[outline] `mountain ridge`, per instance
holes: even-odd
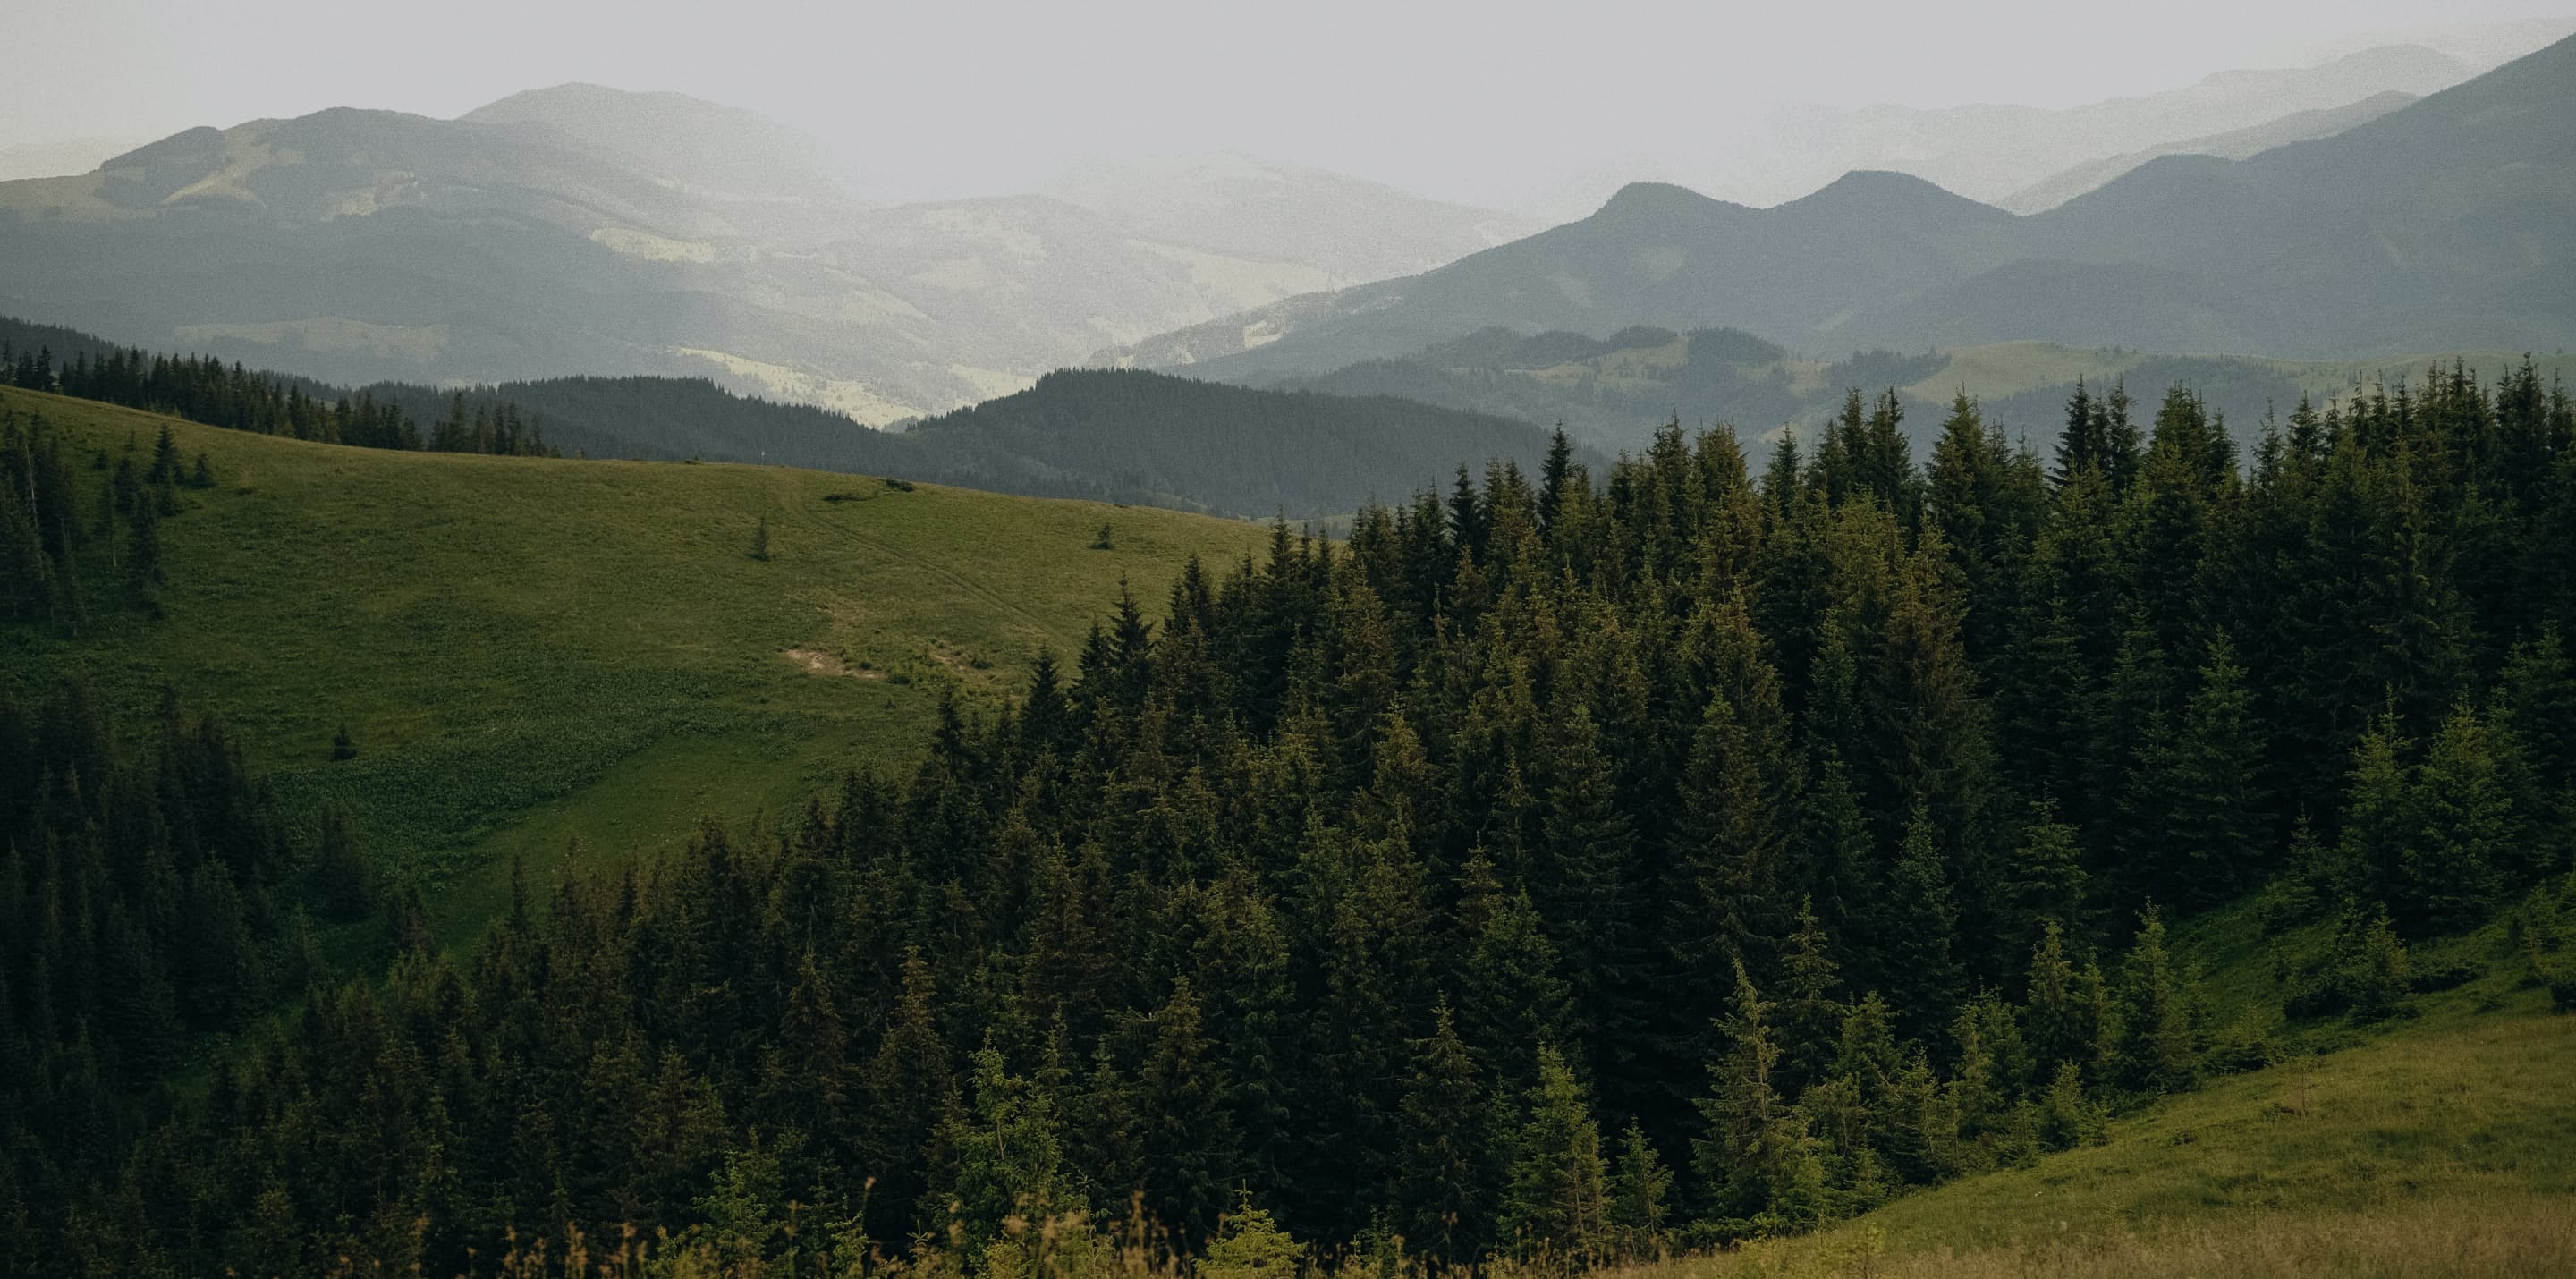
[[[1623,189],[1590,218],[1416,276],[1284,303],[1099,354],[1099,361],[1155,367],[1203,365],[1206,375],[1255,382],[1405,354],[1488,326],[1601,332],[1628,324],[1741,328],[1796,349],[1920,348],[2018,340],[2310,358],[2461,348],[2552,347],[2576,339],[2576,300],[2549,286],[2550,271],[2576,256],[2576,37],[2330,137],[2290,143],[2242,159],[2162,155],[2048,212],[2019,216],[1957,196],[1924,179],[1850,174],[1798,200],[1752,210],[1658,183]]]
[[[1354,261],[1253,258],[1156,241],[1099,212],[1044,194],[869,207],[818,174],[804,140],[750,113],[685,97],[568,85],[511,96],[454,120],[352,107],[189,130],[122,152],[89,173],[0,183],[0,309],[339,382],[496,382],[577,374],[711,377],[738,391],[823,405],[880,426],[1005,394],[1093,350],[1340,282]],[[1412,220],[1414,268],[1445,255],[1438,228],[1485,215],[1372,185],[1374,203],[1308,239],[1357,242],[1359,220]],[[706,121],[718,144],[693,143],[673,121]],[[1481,232],[1451,245],[1459,253],[1487,243]]]

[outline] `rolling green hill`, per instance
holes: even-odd
[[[673,841],[709,812],[742,819],[798,801],[818,781],[852,764],[899,765],[919,749],[943,689],[985,706],[1022,681],[1042,645],[1070,657],[1123,575],[1151,607],[1191,555],[1225,562],[1265,542],[1265,529],[1165,511],[1007,497],[838,474],[742,466],[491,458],[344,448],[228,431],[44,394],[0,389],[0,411],[42,414],[61,429],[83,491],[101,480],[88,459],[151,445],[165,423],[188,458],[204,451],[218,480],[162,525],[170,581],[155,619],[134,608],[100,614],[76,634],[0,628],[0,692],[26,699],[77,667],[129,717],[148,711],[164,684],[237,725],[293,812],[345,804],[390,876],[462,888],[432,901],[455,937],[500,898],[512,855],[546,869],[576,831],[599,856]],[[330,741],[345,721],[360,748],[356,760],[331,763]],[[748,554],[765,519],[772,558]],[[1115,549],[1092,549],[1106,523]]]

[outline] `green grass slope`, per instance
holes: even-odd
[[[2450,991],[2413,997],[2405,1016],[2380,1026],[2355,1026],[2339,1018],[2282,1028],[2274,959],[2325,944],[2318,930],[2266,940],[2242,906],[2197,923],[2183,940],[2207,970],[2203,993],[2213,1025],[2252,1024],[2271,1039],[2276,1065],[2209,1080],[2200,1090],[2111,1123],[2107,1142],[1910,1195],[1825,1233],[1662,1266],[1665,1279],[1776,1275],[1978,1278],[1985,1276],[2496,1276],[2576,1273],[2576,1016],[2550,1012],[2549,994],[2524,982],[2526,967],[2503,925],[2417,951],[2417,964],[2468,964],[2482,975]]]
[[[754,467],[408,454],[311,444],[170,421],[184,457],[208,454],[218,485],[182,494],[184,512],[161,525],[170,579],[156,620],[137,607],[96,616],[78,633],[0,628],[0,692],[37,697],[65,671],[84,668],[112,707],[140,717],[165,685],[236,723],[293,812],[345,804],[389,878],[427,883],[442,931],[460,940],[505,899],[514,854],[540,885],[577,834],[592,858],[671,845],[705,813],[739,820],[796,806],[815,783],[854,763],[901,764],[920,748],[943,687],[990,705],[1019,683],[1041,645],[1070,658],[1125,576],[1150,609],[1193,554],[1221,564],[1266,543],[1265,528],[1163,511],[919,486],[907,492],[862,476]],[[0,390],[0,409],[40,413],[64,430],[67,456],[87,494],[106,479],[90,459],[136,447],[145,462],[164,418],[50,395]],[[356,760],[330,762],[330,742],[345,721],[360,748]],[[749,553],[765,517],[771,558]],[[1106,523],[1114,548],[1093,549]]]

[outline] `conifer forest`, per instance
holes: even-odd
[[[2280,978],[2293,1015],[2364,1014],[2462,975],[2407,962],[2408,948],[2521,912],[2534,979],[2576,1001],[2567,882],[2576,804],[2576,404],[2524,367],[2487,384],[2458,366],[2235,432],[2181,387],[2147,407],[2118,386],[2077,392],[2048,451],[2007,440],[1962,396],[1918,467],[1894,395],[1852,396],[1812,450],[1671,427],[1596,475],[1562,441],[1536,476],[1507,465],[1360,515],[1338,541],[1274,527],[1267,555],[1189,567],[1165,600],[1108,600],[1088,639],[988,710],[946,699],[917,768],[853,772],[788,815],[702,827],[684,851],[607,874],[512,880],[506,913],[470,954],[432,939],[416,892],[375,884],[346,822],[291,830],[224,725],[170,699],[153,723],[115,723],[79,680],[0,710],[0,1009],[6,1009],[0,1252],[12,1274],[323,1273],[337,1256],[467,1274],[528,1239],[629,1240],[799,1275],[912,1264],[1011,1276],[1128,1242],[1187,1256],[1291,1240],[1349,1264],[1610,1263],[1834,1223],[1924,1187],[2101,1140],[2105,1118],[2260,1063],[2261,1044],[2209,1016],[2174,923],[2251,894],[2267,928],[2325,924],[2333,945]],[[56,496],[67,461],[20,423],[4,460],[17,582],[69,566],[96,519]],[[381,975],[353,977],[316,953],[315,920],[380,926]]]

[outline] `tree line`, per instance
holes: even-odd
[[[1918,465],[1894,393],[1850,396],[1813,451],[1783,441],[1757,475],[1732,432],[1667,429],[1596,479],[1561,439],[1534,476],[1506,464],[1359,518],[1340,544],[1278,530],[1266,559],[1184,573],[1157,618],[1124,593],[1067,670],[1043,657],[1025,694],[985,715],[946,705],[917,770],[851,777],[785,822],[704,829],[669,860],[514,890],[507,914],[470,958],[439,953],[407,904],[387,915],[396,959],[382,983],[309,983],[281,1025],[216,1060],[202,1098],[149,1093],[79,1111],[15,1086],[0,1251],[22,1273],[307,1273],[342,1255],[459,1273],[514,1239],[635,1231],[733,1263],[858,1271],[879,1254],[1013,1276],[1132,1214],[1180,1249],[1238,1245],[1242,1220],[1348,1255],[1459,1266],[1499,1253],[1600,1260],[1830,1221],[1939,1180],[2097,1139],[2104,1114],[2263,1060],[2259,1035],[2211,1022],[2167,922],[2254,893],[2268,927],[2322,927],[2334,942],[2284,990],[2294,1015],[2374,1017],[2447,975],[2410,970],[2407,942],[2477,925],[2546,883],[2564,900],[2576,818],[2576,677],[2560,636],[2576,621],[2576,404],[2525,365],[2487,386],[2462,367],[2264,423],[2250,452],[2184,387],[2143,415],[2120,387],[2077,391],[2051,456],[2009,444],[1963,396]],[[0,908],[117,931],[112,883],[171,883],[142,844],[101,843],[96,874],[57,874],[59,835],[20,834]],[[99,1049],[98,1010],[160,1003],[64,983],[65,960],[24,940],[0,952],[16,1034]],[[113,762],[52,751],[40,730],[16,772],[150,830],[151,793],[93,786]],[[94,980],[155,980],[139,963]]]
[[[523,418],[515,402],[469,404],[464,392],[451,392],[443,414],[425,432],[395,397],[380,400],[371,389],[345,392],[207,357],[148,353],[140,349],[83,350],[58,365],[49,347],[13,353],[0,343],[0,383],[176,416],[208,425],[362,447],[527,456],[559,456],[546,442],[541,418]]]
[[[216,481],[207,457],[201,450],[192,463],[184,460],[167,425],[161,427],[146,461],[138,436],[131,434],[115,459],[101,446],[84,459],[66,460],[62,438],[43,415],[0,409],[0,621],[35,621],[74,630],[95,613],[137,600],[149,605],[168,578],[161,552],[161,524],[185,511],[181,490],[210,488]],[[82,499],[72,474],[76,463],[103,474],[94,501]]]

